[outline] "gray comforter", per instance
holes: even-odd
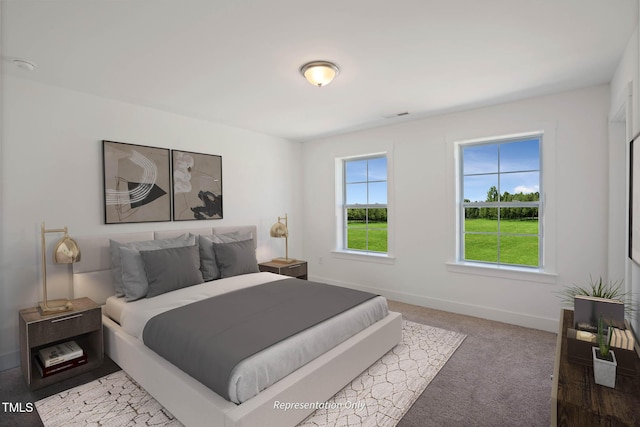
[[[270,346],[374,297],[371,293],[297,279],[285,279],[232,292],[200,301],[159,314],[147,322],[143,332],[143,340],[148,347],[220,395],[228,399],[229,378],[234,367],[242,360]]]

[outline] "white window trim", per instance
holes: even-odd
[[[336,258],[358,261],[372,262],[376,263],[391,264],[395,262],[394,251],[395,247],[394,243],[395,239],[394,214],[393,180],[394,175],[393,170],[393,150],[388,150],[341,157],[335,159],[335,222],[334,226],[335,234],[335,246],[331,253]],[[387,162],[387,253],[373,252],[350,250],[344,248],[344,217],[343,212],[344,190],[344,161],[347,160],[386,155]]]
[[[391,264],[395,263],[395,257],[391,255],[383,253],[367,252],[344,250],[335,249],[331,252],[334,258],[343,259],[354,261],[374,262],[384,264]]]
[[[501,128],[447,135],[447,152],[448,206],[456,213],[450,217],[449,226],[450,234],[447,266],[447,270],[453,272],[549,283],[554,282],[557,275],[557,258],[556,249],[557,243],[556,184],[556,123],[547,122],[536,125],[526,124],[512,124]],[[461,188],[460,181],[460,146],[465,144],[498,141],[506,139],[519,138],[542,134],[541,165],[542,163],[541,202],[544,208],[541,219],[543,228],[542,268],[537,268],[469,262],[460,259],[461,210],[458,205]]]
[[[449,272],[478,275],[523,281],[530,281],[542,283],[555,283],[558,274],[548,272],[542,269],[518,267],[519,266],[499,265],[494,265],[483,263],[477,263],[466,261],[458,261],[456,262],[447,262],[446,267]]]
[[[467,147],[477,146],[496,145],[521,141],[532,139],[537,139],[539,143],[539,166],[538,170],[539,176],[539,180],[540,194],[544,194],[544,188],[543,184],[544,178],[544,165],[542,161],[544,140],[544,135],[541,133],[533,133],[522,137],[514,138],[510,137],[481,142],[473,141],[458,142],[457,146],[459,161],[457,172],[460,176],[458,181],[460,186],[457,191],[458,207],[460,211],[459,215],[458,236],[460,240],[459,246],[460,250],[458,256],[461,262],[471,262],[462,258],[462,246],[464,245],[465,235],[463,231],[465,221],[464,217],[465,205],[462,201],[463,186],[460,180],[462,177],[464,159],[460,157],[462,150]],[[497,209],[499,207],[507,208],[512,207],[534,207],[538,209],[539,214],[544,214],[544,207],[543,198],[541,197],[537,202],[480,202],[467,204],[467,207],[493,207]],[[527,269],[536,269],[544,272],[544,265],[540,266],[522,266],[499,262],[494,263],[488,262],[477,261],[478,264],[489,264],[499,268],[512,267]],[[543,221],[539,221],[538,233],[537,236],[540,242],[544,243],[544,232]],[[544,251],[543,244],[538,244],[538,265],[542,264]],[[498,191],[499,195],[504,194],[499,184],[501,178],[498,178]],[[499,229],[497,232],[498,240],[503,233]],[[497,176],[501,176],[504,173],[499,171]],[[498,247],[498,254],[501,252]]]

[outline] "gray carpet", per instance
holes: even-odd
[[[400,422],[397,427],[462,426],[548,426],[550,421],[550,409],[551,377],[555,352],[555,334],[528,329],[510,325],[389,301],[390,310],[402,312],[404,319],[466,334],[467,338],[449,360]],[[117,365],[107,358],[105,364],[96,370],[34,392],[29,392],[23,379],[19,368],[0,372],[0,401],[31,403],[69,388],[94,380],[118,369]],[[0,409],[0,426],[28,427],[41,425],[37,412],[18,414],[9,414]]]
[[[556,334],[435,310],[389,301],[390,310],[401,312],[405,319],[466,334],[467,338],[449,360],[400,422],[397,427],[421,426],[455,427],[460,426],[489,427],[550,426],[550,401],[556,342]]]

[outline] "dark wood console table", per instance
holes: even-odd
[[[627,426],[640,426],[640,358],[636,360],[636,376],[629,376],[617,375],[615,389],[595,384],[592,367],[569,362],[567,356],[567,328],[573,326],[573,310],[562,310],[557,345],[553,381],[551,405],[551,426],[573,427],[604,426],[610,427]]]

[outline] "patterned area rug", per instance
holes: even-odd
[[[403,320],[403,339],[400,343],[327,402],[320,403],[319,408],[299,425],[299,427],[367,427],[371,426],[392,427],[396,425],[463,341],[466,335]],[[183,426],[143,389],[123,372],[119,371],[92,382],[49,397],[35,403],[45,427],[72,426]]]
[[[182,424],[178,421],[140,386],[123,372],[119,371],[99,379],[38,401],[35,405],[45,427],[88,426],[149,426],[182,427]]]

